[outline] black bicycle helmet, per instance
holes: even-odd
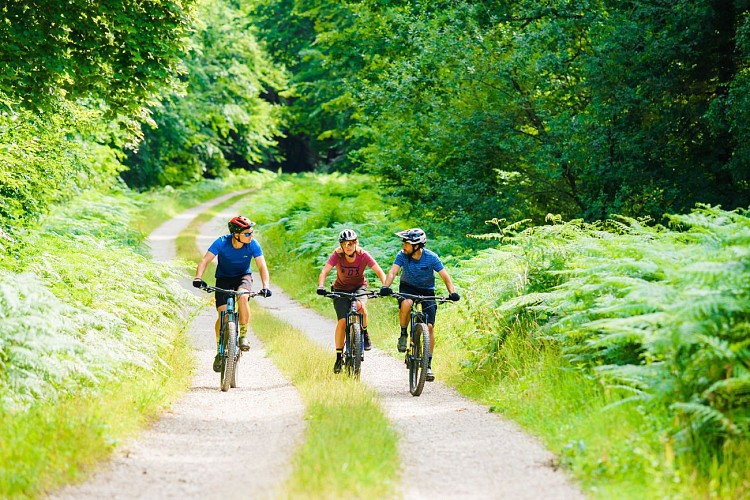
[[[349,241],[353,241],[358,239],[357,235],[353,230],[349,229],[345,229],[339,233],[339,242]]]
[[[403,242],[407,242],[413,244],[425,244],[427,239],[425,233],[422,229],[418,228],[413,228],[395,233],[394,234],[400,237]]]
[[[236,216],[229,221],[228,226],[230,233],[234,234],[242,232],[254,226],[256,224],[247,218],[243,216]]]

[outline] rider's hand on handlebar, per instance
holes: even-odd
[[[389,287],[385,286],[382,286],[380,289],[379,295],[385,297],[385,296],[389,296],[393,294],[393,290]]]
[[[199,278],[194,278],[193,282],[192,283],[194,287],[199,288],[204,288],[208,286],[208,285],[203,279]]]
[[[324,287],[318,287],[316,292],[317,294],[322,296],[326,295],[326,291]]]
[[[271,290],[266,288],[261,288],[258,294],[264,297],[268,297],[272,296],[272,294]]]
[[[458,293],[454,292],[449,294],[448,299],[452,301],[458,301],[460,300],[460,296]]]

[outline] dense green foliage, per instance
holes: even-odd
[[[285,86],[283,72],[271,66],[256,40],[244,10],[237,3],[220,0],[163,0],[103,2],[20,2],[13,0],[0,8],[0,251],[6,255],[22,244],[23,228],[33,227],[54,203],[62,203],[91,189],[107,189],[121,182],[120,176],[137,188],[196,182],[207,176],[230,179],[229,168],[252,169],[276,156],[274,136],[278,134],[279,113],[266,97],[269,90]]]
[[[483,319],[474,323],[475,334],[465,341],[473,355],[467,367],[471,370],[503,372],[503,351],[506,338],[519,324],[531,329],[540,341],[551,341],[560,346],[569,363],[608,387],[612,405],[628,405],[645,415],[669,415],[660,420],[666,447],[680,459],[702,468],[705,474],[718,462],[728,460],[750,440],[750,334],[748,330],[750,279],[749,242],[750,220],[746,211],[729,212],[704,206],[685,216],[668,216],[673,229],[648,227],[633,219],[618,219],[592,225],[577,221],[519,230],[513,226],[491,237],[504,241],[498,249],[489,250],[466,264],[464,278],[476,295],[467,305],[469,316]],[[480,314],[489,307],[492,316]]]
[[[464,300],[440,314],[437,365],[442,374],[452,362],[460,372],[454,380],[463,389],[542,434],[564,464],[585,483],[605,495],[627,491],[637,497],[656,487],[666,495],[740,496],[750,488],[743,473],[750,444],[748,313],[750,278],[747,213],[704,206],[686,215],[669,215],[670,226],[651,227],[636,219],[618,218],[594,224],[553,218],[543,227],[518,223],[479,237],[494,245],[470,258],[457,259],[450,253],[461,254],[453,234],[445,233],[427,242],[446,262]],[[317,273],[336,244],[335,234],[343,227],[353,227],[360,233],[363,245],[387,269],[398,248],[391,231],[408,225],[383,210],[378,197],[364,189],[368,184],[356,175],[282,175],[249,201],[273,276],[286,275],[287,290],[303,302],[320,305],[314,293]]]
[[[45,218],[38,231],[26,235],[28,245],[19,252],[17,261],[4,260],[0,276],[0,285],[3,289],[0,316],[4,317],[0,347],[0,400],[4,409],[21,408],[85,391],[99,391],[131,365],[155,371],[161,368],[159,359],[172,339],[167,335],[154,335],[154,332],[167,331],[183,320],[184,306],[197,300],[177,284],[176,277],[184,273],[181,269],[151,262],[143,245],[142,235],[128,227],[136,208],[124,198],[88,196],[55,211],[54,215]],[[156,294],[161,298],[156,302],[152,299]]]
[[[95,2],[73,0],[68,2],[11,0],[0,7],[0,234],[4,235],[3,248],[14,241],[15,233],[39,219],[53,203],[65,201],[90,188],[110,188],[123,168],[119,162],[120,149],[137,139],[137,123],[148,119],[145,107],[156,101],[160,93],[175,86],[187,34],[192,23],[192,0],[166,0]]]
[[[159,105],[152,108],[153,125],[142,125],[143,140],[125,162],[129,169],[122,175],[129,186],[138,188],[195,182],[205,178],[225,177],[229,169],[249,169],[275,158],[275,136],[280,134],[278,129],[279,115],[277,108],[265,98],[269,90],[284,87],[284,75],[268,61],[257,41],[242,9],[224,0],[202,0],[197,11],[199,22],[191,38],[191,47],[183,60],[185,67],[185,88],[163,96]]]
[[[259,1],[259,22],[272,54],[292,69],[292,121],[304,128],[320,149],[329,148],[328,160],[348,156],[332,168],[355,164],[380,175],[402,204],[435,222],[477,232],[486,218],[501,217],[513,220],[529,217],[539,222],[550,212],[594,221],[614,213],[639,216],[686,212],[698,201],[730,208],[750,206],[750,176],[747,128],[748,2],[614,2],[603,0],[580,2],[443,2],[288,0]]]
[[[136,115],[165,87],[170,86],[179,66],[184,39],[190,29],[193,0],[123,0],[115,1],[70,0],[63,2],[52,0],[7,0],[0,9],[0,90],[12,101],[29,110],[54,108],[62,100],[90,99],[102,101],[115,114]]]
[[[750,3],[746,1],[619,2],[603,0],[537,2],[262,0],[250,2],[184,0],[31,2],[11,0],[0,7],[0,277],[3,324],[0,352],[0,398],[10,411],[91,389],[131,366],[158,370],[159,362],[149,357],[164,345],[151,336],[154,307],[168,324],[177,321],[170,313],[182,298],[169,283],[176,271],[153,265],[138,253],[141,235],[127,229],[128,204],[87,193],[117,185],[125,150],[130,171],[122,176],[139,188],[222,177],[212,189],[244,184],[228,174],[230,168],[251,169],[277,156],[273,140],[280,130],[309,138],[322,169],[348,171],[358,167],[373,176],[283,176],[273,184],[275,196],[259,197],[253,208],[277,262],[314,278],[341,228],[351,225],[384,268],[394,253],[393,231],[416,224],[427,227],[432,248],[453,265],[464,233],[483,233],[486,218],[543,222],[548,213],[562,214],[530,229],[505,228],[498,246],[465,263],[454,274],[472,298],[457,305],[467,319],[452,341],[469,349],[464,372],[468,379],[495,381],[510,373],[508,349],[560,361],[556,369],[587,388],[649,428],[646,453],[618,447],[600,466],[660,475],[648,460],[670,470],[657,477],[664,481],[694,479],[693,466],[721,484],[709,492],[728,493],[738,483],[734,456],[745,457],[748,449],[748,226],[746,209],[750,204]],[[28,337],[28,326],[47,321],[49,312],[61,319],[41,336]],[[170,290],[155,307],[143,283]],[[118,340],[118,350],[90,338],[91,330]],[[562,452],[569,467],[581,460],[574,445]],[[174,191],[148,191],[139,200],[172,196]],[[393,208],[385,209],[378,192],[386,186]],[[673,225],[651,227],[644,216]],[[496,245],[495,236],[485,236],[479,243]],[[286,104],[283,118],[272,101]],[[45,213],[75,198],[76,204]]]
[[[14,235],[15,231],[31,223],[45,213],[51,204],[65,201],[87,189],[110,187],[122,167],[117,160],[116,151],[97,142],[91,128],[97,114],[75,105],[66,106],[60,113],[40,115],[27,111],[2,112],[4,103],[0,102],[0,233]],[[0,239],[0,249],[5,248],[12,240]]]

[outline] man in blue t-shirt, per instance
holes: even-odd
[[[433,252],[425,248],[426,234],[422,229],[415,228],[395,233],[402,241],[402,248],[397,255],[393,264],[387,275],[380,294],[386,296],[392,294],[390,287],[397,274],[401,272],[399,292],[414,295],[435,296],[435,280],[434,273],[438,274],[446,285],[450,300],[456,301],[461,298],[456,292],[450,276],[437,255]],[[436,301],[422,301],[423,312],[428,326],[430,338],[430,353],[426,377],[426,381],[434,381],[434,375],[431,369],[432,355],[435,343],[434,326],[437,306]],[[409,323],[412,300],[399,298],[399,320],[401,329],[397,347],[400,352],[405,352],[407,343],[407,327]]]
[[[251,291],[253,281],[250,263],[254,259],[260,273],[262,288],[258,293],[265,297],[271,296],[271,292],[268,288],[269,284],[269,274],[260,244],[253,237],[255,223],[242,216],[237,216],[229,221],[228,226],[230,233],[217,238],[211,245],[198,265],[193,282],[193,286],[201,288],[207,285],[202,278],[207,266],[214,258],[219,257],[215,274],[217,288],[222,288],[228,290]],[[250,310],[248,304],[248,295],[239,295],[236,302],[239,312],[239,321],[240,329],[239,346],[244,352],[250,348],[246,337],[250,318]],[[221,313],[226,310],[227,295],[217,291],[215,295],[218,318],[215,325],[215,331],[218,346]],[[213,366],[214,371],[221,372],[221,356],[217,353]]]

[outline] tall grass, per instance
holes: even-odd
[[[701,206],[686,216],[671,216],[676,229],[645,226],[638,221],[622,219],[589,225],[576,221],[518,231],[515,227],[495,236],[503,242],[501,249],[488,251],[466,263],[464,277],[476,296],[464,306],[473,331],[469,334],[456,325],[461,336],[453,340],[468,350],[464,376],[478,381],[477,385],[503,387],[485,399],[513,415],[530,394],[516,393],[532,381],[540,384],[541,394],[557,391],[558,397],[583,405],[574,413],[584,418],[584,425],[570,427],[571,443],[556,442],[553,447],[591,484],[603,490],[638,471],[644,479],[628,483],[630,491],[655,485],[675,495],[741,495],[750,492],[749,479],[737,469],[746,457],[748,437],[748,401],[746,387],[749,354],[747,329],[749,279],[747,254],[748,218],[742,213]],[[523,357],[543,359],[533,370],[516,370],[514,349],[520,341],[528,344]],[[577,390],[557,387],[556,380],[576,379],[591,395],[579,399]],[[537,430],[540,426],[533,417],[523,422]],[[602,443],[598,435],[623,437]],[[634,429],[633,437],[622,436],[620,429]],[[556,435],[542,428],[541,433],[554,440]]]
[[[450,235],[442,235],[435,243],[462,293],[463,301],[438,312],[436,356],[432,367],[456,387],[514,419],[539,436],[596,496],[651,496],[655,490],[667,496],[743,496],[750,491],[749,480],[741,468],[747,457],[747,405],[748,343],[747,327],[748,253],[746,214],[701,206],[689,215],[671,217],[672,228],[651,225],[639,220],[615,219],[595,224],[550,219],[550,225],[524,228],[521,222],[480,237],[497,244],[470,258],[451,256]],[[398,247],[390,238],[395,229],[408,226],[374,203],[354,200],[365,195],[366,185],[346,176],[307,176],[283,177],[266,187],[264,198],[251,202],[275,283],[280,281],[299,300],[328,312],[331,305],[314,297],[315,279],[325,258],[336,244],[335,233],[345,226],[359,231],[362,243],[387,270]],[[370,305],[371,331],[378,345],[393,352],[395,316],[384,300]]]
[[[4,423],[0,436],[0,496],[35,496],[57,484],[80,478],[95,460],[109,454],[114,445],[159,411],[186,385],[190,371],[189,356],[182,333],[189,320],[187,309],[198,301],[176,281],[186,272],[180,267],[155,263],[146,257],[142,234],[128,226],[137,213],[137,206],[124,193],[105,195],[91,193],[64,207],[59,207],[28,235],[12,263],[5,261],[0,274],[0,331],[0,411]]]
[[[396,434],[385,416],[375,393],[359,382],[345,376],[332,374],[331,366],[332,354],[317,346],[303,334],[252,303],[253,309],[253,331],[261,339],[274,362],[293,381],[306,405],[306,418],[308,425],[304,442],[293,458],[293,470],[285,486],[284,496],[291,498],[391,498],[399,481],[398,472],[400,468]]]

